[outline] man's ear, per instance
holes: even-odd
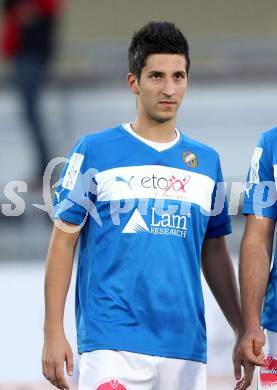
[[[139,94],[138,81],[136,76],[132,73],[128,73],[127,78],[127,82],[130,89],[134,94]]]

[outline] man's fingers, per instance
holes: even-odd
[[[251,382],[245,378],[243,378],[243,379],[236,383],[234,390],[243,390],[247,389],[250,386]]]
[[[65,390],[69,390],[69,386],[64,377],[64,369],[63,362],[62,364],[58,364],[55,369],[55,376],[57,385],[56,386],[60,389]]]
[[[256,356],[258,360],[262,361],[264,364],[264,360],[266,356],[265,355],[262,349],[261,352],[258,356]]]
[[[248,362],[243,362],[244,370],[244,376],[241,380],[236,383],[234,390],[245,390],[250,386],[252,381],[255,368],[256,367]]]
[[[55,373],[54,364],[52,363],[47,363],[47,379],[55,386],[57,386],[56,377]]]
[[[67,352],[66,353],[66,358],[65,356],[66,365],[66,369],[69,376],[72,376],[73,374],[74,365],[73,364],[73,355],[71,351]]]
[[[258,366],[263,366],[264,364],[263,360],[259,359],[254,355],[253,356],[249,356],[249,358],[247,359],[249,363],[253,363],[251,364]]]
[[[238,380],[241,378],[241,361],[240,363],[239,359],[235,358],[234,361],[234,371],[235,379]]]
[[[264,346],[265,342],[265,341],[261,339],[257,340],[257,339],[253,341],[253,350],[256,356],[260,355],[262,351],[262,347]]]
[[[255,368],[256,367],[252,364],[248,362],[243,362],[244,370],[244,381],[240,389],[240,390],[244,390],[248,388],[251,384],[252,381]]]
[[[234,390],[241,390],[241,387],[244,381],[244,378],[243,378],[237,382],[235,386]]]
[[[250,363],[257,366],[263,366],[264,364],[264,355],[262,352],[260,355],[256,356],[254,353],[250,352],[247,354],[245,354],[245,360]]]
[[[255,354],[254,349],[254,344],[252,345],[247,345],[249,344],[242,346],[241,350],[240,355],[241,356],[243,361],[249,362],[253,364],[258,366],[262,366],[263,364],[264,354],[262,350],[259,351],[259,354]]]
[[[44,376],[55,386],[59,389],[64,390],[69,390],[69,385],[65,378],[64,363],[66,362],[67,371],[71,376],[73,372],[73,355],[69,344],[64,336],[60,336],[51,338],[51,334],[45,341],[43,348],[42,357],[42,371]]]
[[[43,360],[42,363],[42,373],[45,378],[47,378],[47,373],[46,364]]]

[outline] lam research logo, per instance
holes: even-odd
[[[180,237],[185,238],[187,229],[187,216],[183,216],[167,213],[165,212],[161,214],[156,212],[155,206],[151,208],[151,222],[149,227],[144,220],[138,209],[136,208],[131,217],[127,223],[121,233],[148,233],[158,235],[171,235]]]
[[[122,232],[123,233],[131,233],[146,232],[150,232],[149,229],[146,224],[138,210],[137,208],[128,222]]]

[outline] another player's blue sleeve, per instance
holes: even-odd
[[[93,211],[93,207],[95,199],[95,183],[94,176],[96,172],[93,168],[86,143],[83,137],[74,147],[69,156],[68,161],[64,169],[60,180],[55,192],[53,213],[55,218],[77,225],[84,223],[88,213]]]
[[[243,213],[247,215],[255,215],[261,217],[267,217],[277,221],[277,198],[276,187],[274,177],[274,172],[273,161],[270,150],[270,145],[267,145],[264,134],[262,134],[255,148],[247,178],[247,182],[245,187],[244,200]]]
[[[206,231],[205,238],[215,238],[230,234],[232,232],[230,216],[228,214],[228,207],[226,198],[226,194],[220,162],[218,157],[217,172],[217,176],[215,185],[212,196],[212,207]]]

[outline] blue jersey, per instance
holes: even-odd
[[[277,219],[277,194],[276,190],[277,176],[277,128],[273,128],[267,132],[261,134],[253,155],[247,181],[246,192],[244,198],[244,213],[253,215],[266,217],[276,221]],[[270,275],[269,283],[267,289],[264,302],[261,321],[264,328],[277,332],[277,253],[275,250],[275,254]]]
[[[201,249],[204,238],[214,238],[231,233],[230,221],[226,207],[225,196],[219,190],[222,177],[218,154],[211,148],[192,140],[183,134],[175,145],[163,151],[158,151],[133,136],[122,127],[117,127],[86,136],[80,140],[73,150],[56,193],[54,205],[55,217],[73,224],[82,224],[76,290],[76,317],[79,353],[100,349],[121,350],[145,354],[206,362],[206,332],[201,281]]]

